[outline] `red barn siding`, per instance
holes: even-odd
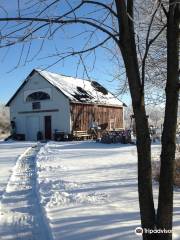
[[[71,112],[72,126],[72,130],[83,131],[88,130],[91,122],[92,120],[96,122],[100,125],[101,124],[108,124],[108,128],[106,129],[110,129],[110,122],[114,120],[114,124],[113,128],[123,128],[123,107],[108,106],[98,105],[85,104],[75,103],[71,103]]]

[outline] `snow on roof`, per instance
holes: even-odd
[[[84,80],[82,79],[61,75],[47,71],[38,69],[37,72],[42,76],[49,82],[60,90],[66,96],[73,102],[77,102],[94,103],[106,105],[114,105],[123,106],[123,103],[105,88],[102,85],[95,81]]]

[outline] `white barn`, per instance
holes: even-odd
[[[41,132],[43,139],[52,139],[54,131],[61,131],[67,134],[71,134],[74,129],[78,130],[86,130],[89,123],[88,121],[92,121],[87,114],[87,108],[93,112],[93,120],[100,123],[109,122],[109,128],[115,127],[119,128],[123,128],[124,123],[123,108],[123,103],[119,100],[116,97],[95,81],[91,81],[74,78],[40,70],[33,70],[28,76],[6,105],[10,107],[10,117],[11,123],[15,129],[16,134],[19,134],[23,135],[25,140],[37,140],[37,133]],[[80,106],[86,108],[86,113],[81,114],[84,120],[80,119],[80,124],[77,126],[73,125],[75,121],[75,116],[74,118],[75,111],[78,117],[77,109]],[[113,114],[118,115],[118,117],[114,117],[114,120],[106,118]],[[99,113],[101,109],[102,114],[97,116]],[[98,108],[98,111],[93,110]],[[107,111],[104,111],[106,106]],[[106,114],[108,110],[109,115]]]

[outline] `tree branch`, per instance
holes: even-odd
[[[112,6],[110,7],[107,5],[103,3],[95,1],[87,0],[83,0],[83,3],[88,3],[101,6],[108,10],[116,17],[118,17],[117,13],[112,9]]]
[[[55,57],[59,56],[61,58],[59,59],[55,62],[50,65],[46,68],[44,70],[51,67],[64,60],[70,57],[74,56],[79,55],[79,56],[85,53],[90,52],[96,49],[104,44],[109,40],[112,38],[109,36],[99,43],[89,48],[83,50],[77,51],[66,52],[64,53],[59,54],[55,54],[51,56],[49,56],[46,58]]]
[[[162,0],[158,0],[161,7],[166,17],[168,17],[168,13],[163,3],[162,4]]]
[[[114,34],[101,26],[93,22],[83,19],[75,19],[63,20],[56,18],[43,18],[25,17],[13,17],[9,18],[0,18],[0,22],[15,21],[19,22],[23,21],[40,22],[45,22],[49,24],[55,23],[58,24],[77,24],[75,23],[85,24],[94,27],[110,36],[117,44],[118,42],[118,41]]]
[[[149,38],[153,22],[156,14],[159,8],[160,4],[160,2],[159,2],[151,18],[148,28],[146,39],[146,44],[144,56],[142,62],[142,77],[141,75],[142,81],[142,88],[144,88],[145,80],[145,68],[146,60],[149,50],[149,49],[152,44],[158,37],[164,29],[165,27],[164,25],[163,27],[155,37],[149,41]]]

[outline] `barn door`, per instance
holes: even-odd
[[[45,139],[51,139],[51,134],[52,136],[51,129],[51,116],[45,116],[44,119],[45,133]]]
[[[35,141],[37,141],[37,134],[39,130],[39,117],[34,116],[31,116],[27,117],[26,121],[26,125],[27,131],[26,140]]]

